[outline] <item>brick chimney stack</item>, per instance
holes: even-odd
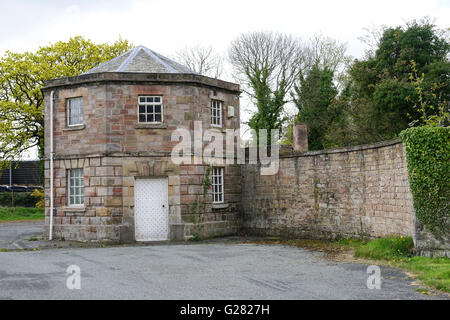
[[[308,143],[307,128],[306,124],[302,123],[303,124],[294,124],[293,127],[293,143],[294,151],[301,152],[307,152],[308,150]]]

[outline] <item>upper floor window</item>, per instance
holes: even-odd
[[[79,97],[75,98],[70,98],[66,100],[67,118],[67,122],[68,126],[77,125],[83,124],[83,99],[82,97]]]
[[[82,206],[84,203],[84,173],[83,169],[69,169],[68,172],[68,206]]]
[[[214,126],[222,127],[222,116],[223,102],[218,100],[211,100],[211,125]]]
[[[163,114],[162,97],[160,96],[140,96],[138,106],[138,123],[161,123],[163,118]]]

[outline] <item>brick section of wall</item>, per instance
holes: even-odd
[[[393,234],[402,235],[411,235],[413,230],[413,212],[411,196],[407,179],[407,170],[404,145],[397,140],[373,145],[337,150],[292,155],[280,158],[280,168],[277,175],[269,176],[261,176],[259,166],[246,164],[242,168],[242,187],[243,227],[254,234],[304,238],[371,237],[385,236]]]

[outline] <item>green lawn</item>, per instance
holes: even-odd
[[[5,207],[0,207],[0,222],[22,221],[31,220],[44,220],[45,216],[44,209],[40,208],[35,208],[17,207],[13,208]]]
[[[446,292],[450,292],[450,259],[445,257],[437,258],[433,258],[413,256],[412,252],[413,248],[413,242],[411,238],[407,237],[393,237],[389,238],[384,238],[373,240],[361,245],[355,249],[354,256],[376,260],[386,260],[391,264],[411,272],[416,275],[418,279],[422,281],[429,286]]]
[[[450,293],[450,259],[445,257],[439,258],[417,257],[412,257],[404,260],[400,263],[400,267],[406,269],[416,275],[418,279],[423,281],[426,284],[430,286],[448,293]]]

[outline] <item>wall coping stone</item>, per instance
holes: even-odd
[[[348,147],[336,149],[332,149],[315,151],[309,151],[301,153],[294,150],[292,154],[284,155],[280,155],[280,158],[301,157],[315,156],[316,155],[331,154],[351,152],[366,150],[371,149],[375,149],[393,145],[402,144],[402,141],[398,138],[394,138],[394,139],[378,142],[370,144],[361,145]]]

